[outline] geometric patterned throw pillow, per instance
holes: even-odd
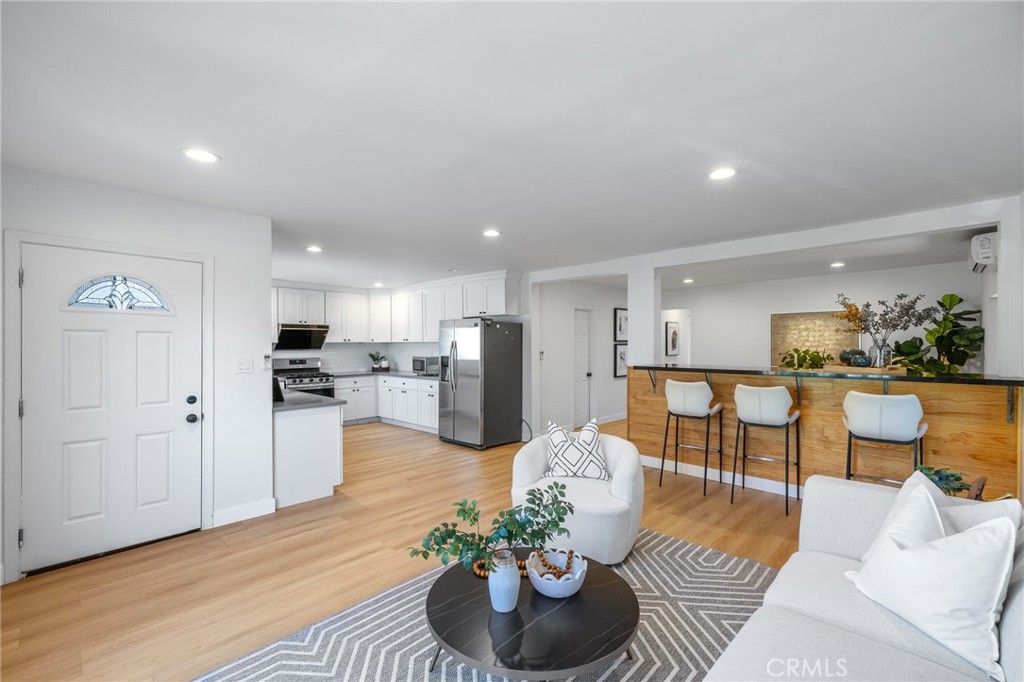
[[[605,459],[600,449],[599,438],[596,420],[592,420],[583,427],[578,435],[568,433],[565,429],[552,422],[548,424],[548,435],[547,454],[548,470],[544,473],[544,477],[583,477],[604,480],[610,480]]]

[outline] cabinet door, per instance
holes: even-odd
[[[357,399],[359,419],[365,419],[378,416],[377,392],[375,388],[369,387],[362,387],[358,389]]]
[[[431,428],[437,428],[438,422],[438,416],[437,393],[432,392],[421,392],[417,394],[418,398],[418,413],[417,424]]]
[[[335,398],[347,401],[346,405],[342,406],[343,410],[343,420],[350,420],[359,418],[354,407],[358,400],[356,391],[359,389],[353,388],[345,388],[341,389],[336,387],[334,392]]]
[[[279,322],[278,307],[278,287],[271,287],[271,343],[276,344],[278,337],[278,326]]]
[[[410,333],[409,311],[410,299],[409,295],[405,294],[396,294],[391,297],[391,341],[398,342],[408,341]]]
[[[347,331],[345,327],[345,294],[334,292],[326,292],[325,297],[325,322],[329,327],[329,331],[326,338],[326,342],[334,343],[347,341]]]
[[[463,285],[459,284],[444,286],[442,290],[443,308],[441,320],[461,319],[463,316]]]
[[[487,313],[486,303],[486,291],[483,282],[472,282],[463,284],[463,317],[477,317]]]
[[[279,322],[283,324],[288,324],[301,323],[304,318],[304,298],[302,290],[286,288],[278,288],[278,312]]]
[[[379,417],[390,419],[394,418],[394,395],[395,391],[391,388],[379,388],[377,392],[378,396],[378,411]]]
[[[420,342],[424,341],[423,330],[424,314],[423,305],[423,294],[420,290],[408,295],[407,310],[407,321],[408,332],[405,336],[407,341],[414,342]]]
[[[366,294],[344,293],[345,334],[346,340],[352,342],[369,342],[368,319],[368,308],[369,298]]]
[[[506,313],[506,282],[504,278],[488,280],[483,282],[485,304],[484,309],[488,315],[500,315]]]
[[[424,289],[423,296],[423,342],[439,342],[439,324],[443,317],[444,308],[443,303],[443,290],[439,287]]]
[[[388,294],[375,296],[371,295],[369,299],[369,342],[384,343],[391,341],[391,298]]]
[[[325,291],[302,290],[303,302],[305,313],[304,322],[308,324],[325,324]]]
[[[407,388],[403,388],[394,390],[394,397],[393,420],[412,423],[416,423],[416,408],[415,397],[417,393]]]

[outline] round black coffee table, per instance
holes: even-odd
[[[567,599],[551,599],[537,592],[527,578],[522,580],[516,609],[508,613],[498,613],[491,608],[487,581],[456,565],[443,572],[430,589],[426,601],[427,624],[438,645],[430,666],[432,672],[442,648],[458,661],[483,672],[517,679],[538,680],[559,679],[604,669],[624,652],[632,659],[629,646],[635,636],[639,622],[639,603],[632,589],[618,574],[596,561],[588,560],[588,571],[581,590]]]

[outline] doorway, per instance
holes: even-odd
[[[203,378],[203,263],[181,259],[128,254],[80,247],[27,243],[21,245],[21,266],[25,275],[21,293],[21,377],[24,412],[21,421],[21,571],[30,571],[201,528],[202,524]]]
[[[573,429],[581,427],[590,422],[592,409],[591,404],[591,386],[592,382],[590,330],[591,326],[591,310],[576,308],[574,312],[574,353],[573,376]]]

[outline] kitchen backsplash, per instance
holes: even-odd
[[[404,343],[327,343],[320,351],[275,351],[272,357],[279,358],[312,357],[321,357],[323,371],[334,373],[370,370],[372,363],[367,354],[373,351],[379,351],[385,353],[393,370],[412,371],[412,356],[433,356],[438,354],[438,346],[437,342],[425,343]]]

